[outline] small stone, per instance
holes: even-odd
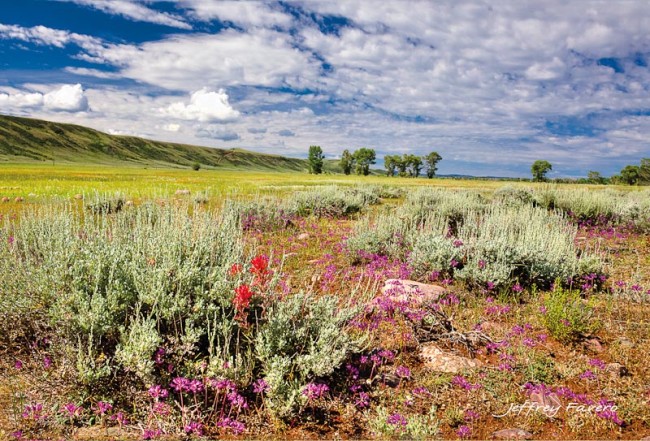
[[[299,240],[305,240],[309,239],[310,235],[307,233],[303,233],[297,236],[298,241]]]
[[[626,367],[619,363],[613,362],[615,363],[610,363],[605,366],[605,371],[609,373],[613,378],[619,378],[624,376],[628,374],[628,371]]]
[[[513,440],[524,440],[531,439],[533,435],[531,433],[519,428],[508,428],[510,429],[505,429],[493,432],[492,436],[498,439]]]
[[[634,347],[634,343],[629,339],[625,337],[620,337],[616,340],[619,345],[624,348],[632,348]]]
[[[134,201],[130,200],[128,201],[126,201],[125,205],[128,206],[132,206],[134,205]]]
[[[16,197],[15,200],[16,203],[19,203],[24,201],[24,198],[22,197]]]
[[[75,194],[74,197],[74,199],[80,200],[83,199],[83,195],[81,194]]]
[[[425,367],[438,372],[451,373],[458,373],[464,370],[476,368],[480,367],[483,364],[478,360],[455,355],[444,351],[434,345],[429,343],[421,346],[419,357],[423,360]]]
[[[446,289],[438,285],[429,284],[403,279],[388,279],[381,290],[383,294],[391,297],[396,301],[406,302],[413,301],[418,304],[430,301],[434,301],[438,300],[440,296],[446,292]]]
[[[10,198],[8,197],[3,197],[2,200],[3,203],[9,202],[10,200]]]
[[[587,349],[593,352],[599,353],[603,352],[604,349],[602,345],[599,340],[595,338],[592,338],[585,341],[585,345]]]
[[[30,193],[29,192],[28,197],[32,198],[38,196],[34,193]]]
[[[175,195],[189,195],[191,193],[189,189],[178,189],[180,190],[176,190]]]

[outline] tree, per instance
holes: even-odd
[[[650,158],[642,158],[640,162],[640,166],[638,168],[638,184],[642,185],[646,185],[650,184]]]
[[[396,166],[399,172],[399,177],[403,177],[407,176],[407,169],[409,165],[406,155],[401,156],[395,155],[396,161]]]
[[[415,155],[409,154],[405,154],[402,159],[408,169],[409,175],[412,177],[418,177],[420,173],[422,166],[422,159]]]
[[[531,169],[532,175],[534,181],[538,181],[538,182],[546,180],[546,174],[552,169],[552,165],[548,161],[542,160],[538,160],[533,163]]]
[[[192,166],[193,170],[198,171],[200,170],[201,166],[202,165],[198,162],[194,162]]]
[[[433,178],[437,170],[437,165],[443,158],[436,152],[432,152],[427,155],[424,158],[427,171],[427,178]]]
[[[395,155],[385,155],[384,160],[384,165],[387,171],[387,175],[390,176],[394,176],[396,172],[398,163],[400,160],[399,156]]]
[[[375,164],[376,160],[376,152],[372,149],[364,148],[360,148],[354,152],[353,157],[356,164],[356,173],[362,175],[366,176],[369,174],[370,166],[371,164]]]
[[[622,182],[629,185],[637,185],[639,178],[639,166],[629,165],[622,169],[620,173]]]
[[[314,174],[321,174],[323,167],[323,161],[324,157],[323,152],[320,146],[310,146],[309,149],[308,159],[309,173]]]
[[[345,149],[342,154],[340,162],[340,165],[345,175],[350,175],[354,164],[354,160],[353,156],[348,149]]]
[[[587,179],[589,183],[596,184],[605,184],[606,180],[600,173],[601,172],[594,171],[590,171],[589,170]]]

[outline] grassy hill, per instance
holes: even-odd
[[[13,162],[51,161],[69,163],[101,164],[114,165],[127,164],[166,167],[190,167],[197,162],[203,167],[211,167],[227,169],[240,169],[286,171],[307,171],[307,160],[259,153],[240,149],[221,149],[148,140],[136,137],[111,135],[86,127],[27,118],[0,115],[0,161]],[[336,161],[326,161],[325,170],[334,173],[340,172]]]

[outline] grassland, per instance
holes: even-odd
[[[485,439],[504,429],[520,429],[533,439],[636,439],[650,435],[650,369],[645,359],[650,347],[650,201],[643,189],[436,179],[406,179],[243,170],[172,168],[116,165],[46,164],[0,164],[0,216],[0,436],[22,439],[75,439],[282,438]],[[431,344],[448,355],[475,361],[450,372],[431,366],[421,352]],[[381,290],[387,279],[409,279],[435,286],[442,294],[430,298],[414,292]],[[561,407],[554,416],[535,410],[500,416],[512,405],[558,403]],[[606,407],[579,413],[569,405]]]

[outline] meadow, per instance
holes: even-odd
[[[638,439],[650,435],[650,366],[645,358],[650,350],[650,191],[643,188],[539,184],[473,180],[393,178],[229,170],[150,169],[123,166],[41,165],[0,165],[0,401],[0,437],[18,439],[212,439],[216,438],[543,439]]]

